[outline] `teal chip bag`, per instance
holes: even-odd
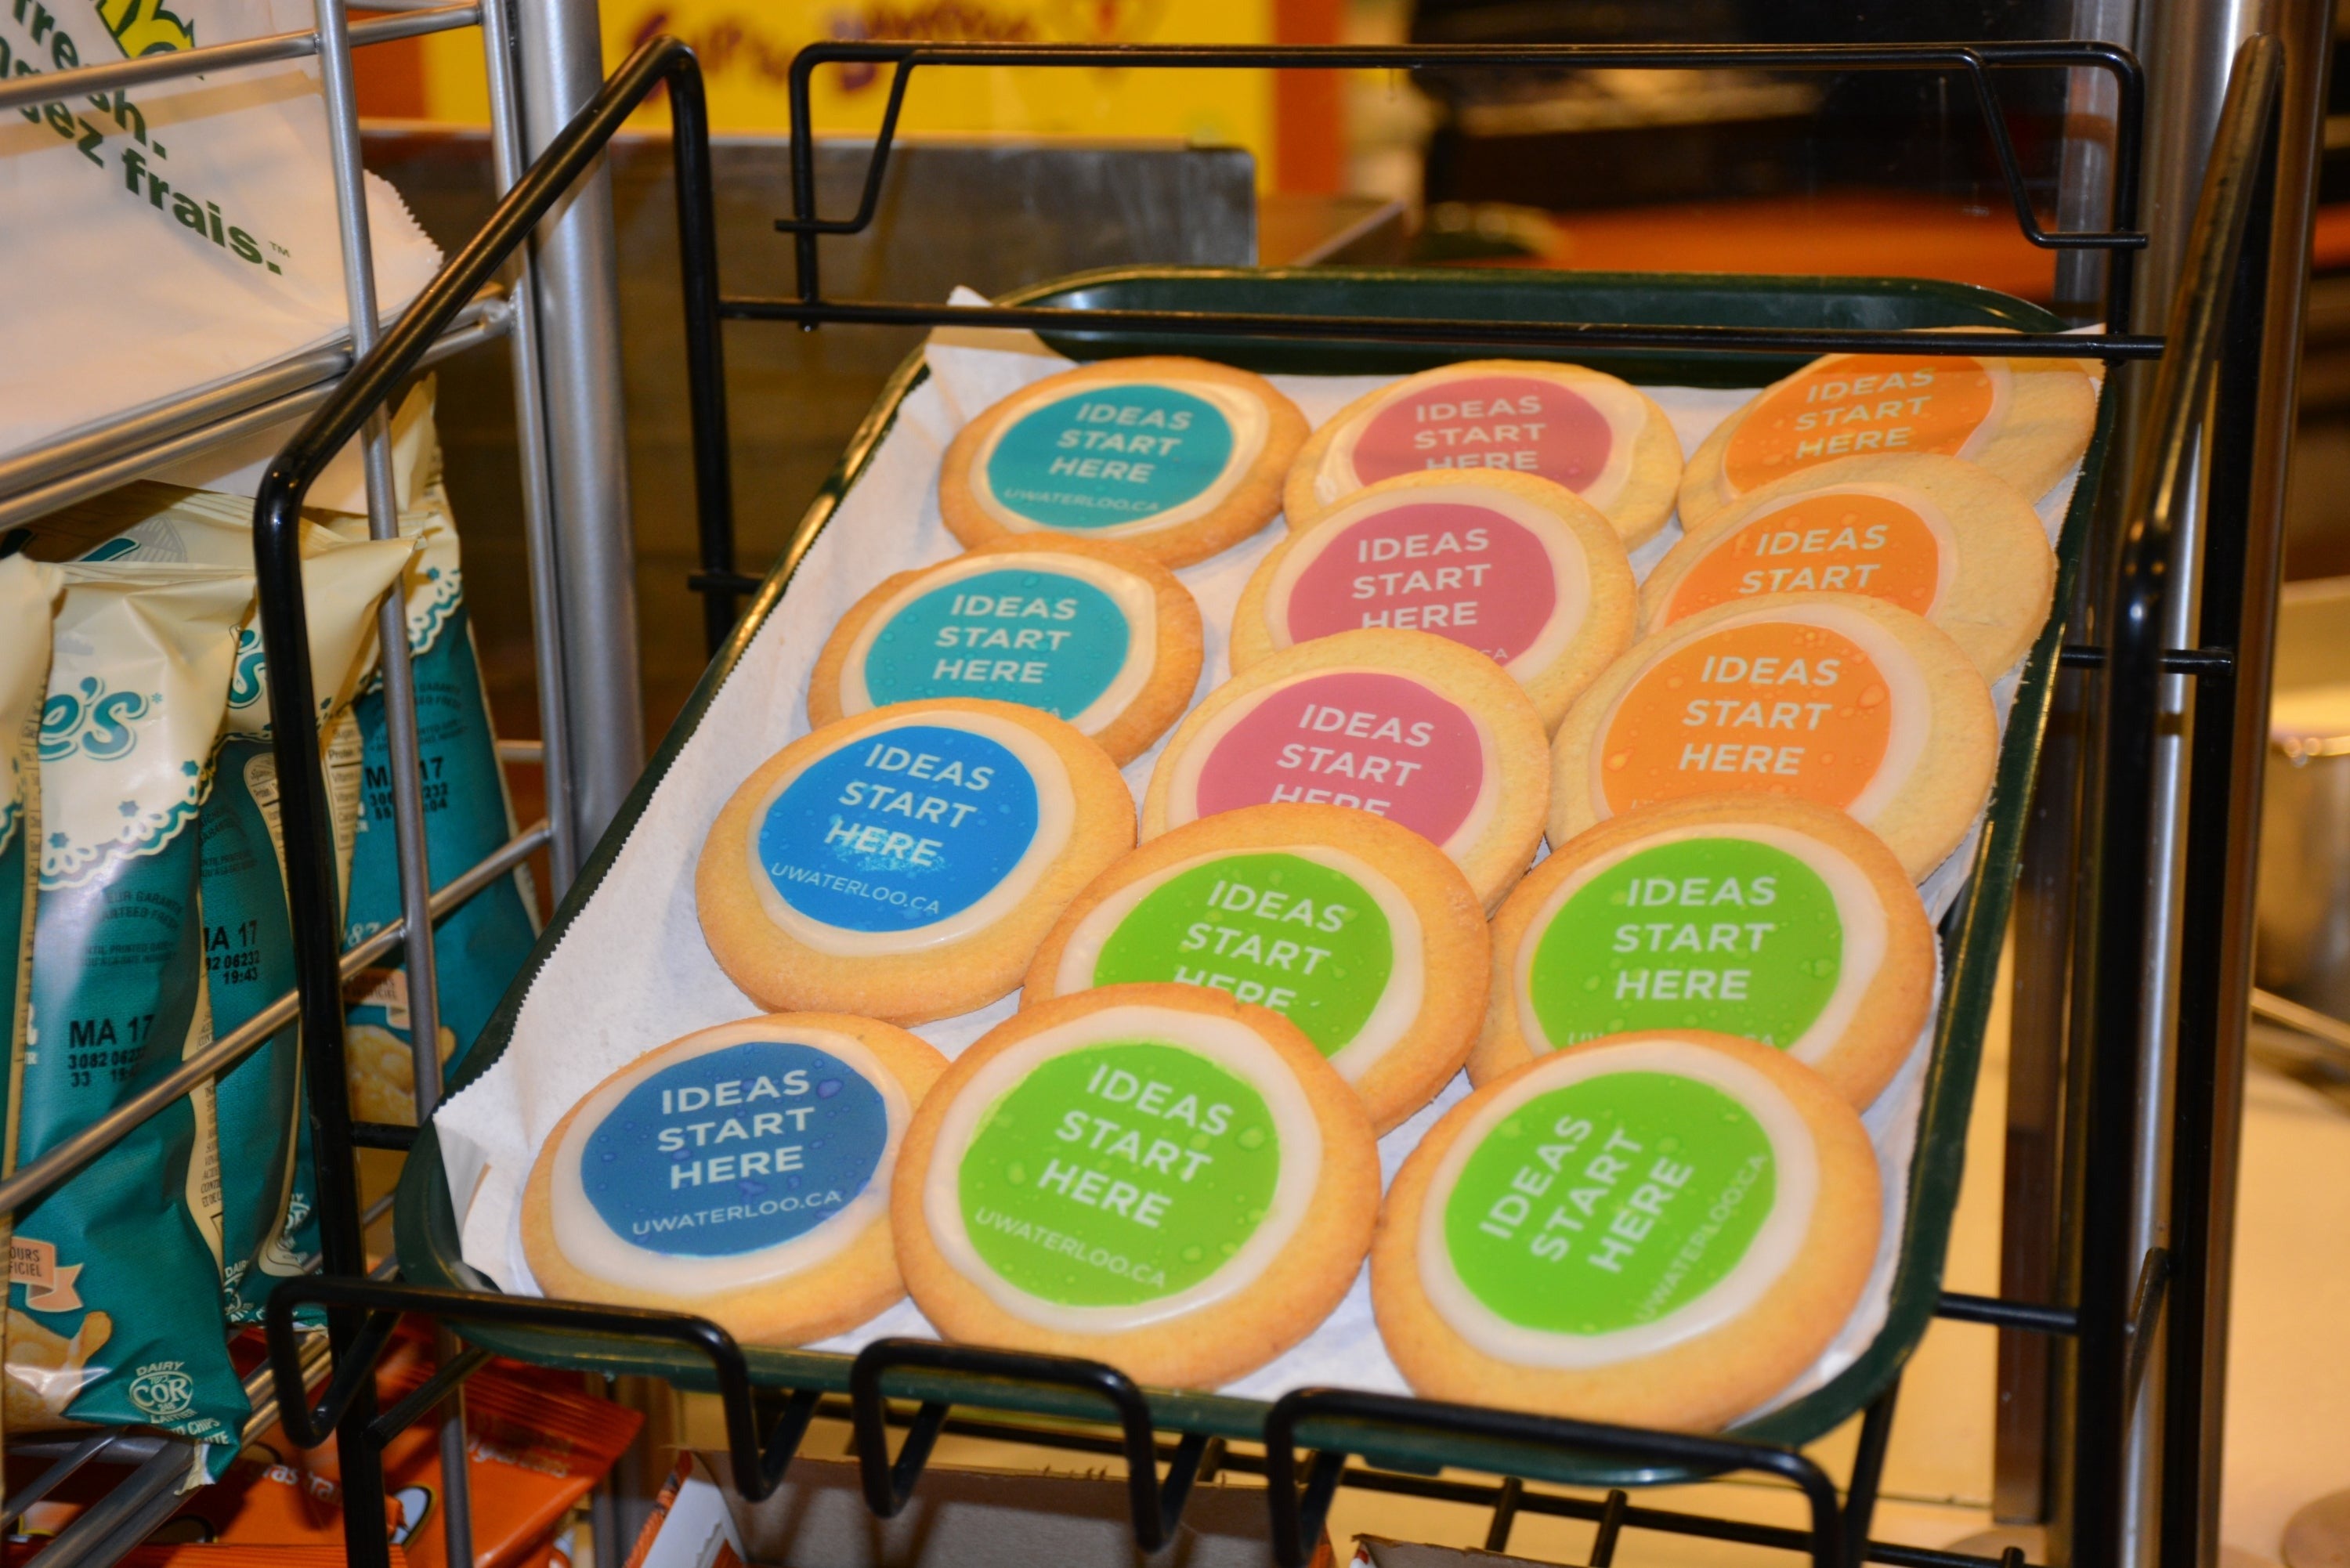
[[[58,569],[20,557],[0,558],[0,1019],[4,1019],[8,1049],[5,1076],[0,1086],[0,1174],[16,1169],[16,1109],[20,1095],[39,857],[27,847],[40,839],[37,743],[51,651],[51,618],[63,579]],[[11,1216],[0,1211],[0,1248],[5,1248],[11,1230]]]
[[[203,947],[214,1036],[227,1037],[293,990],[296,982],[264,649],[256,613],[241,628],[224,732],[213,762],[213,784],[201,812]],[[303,1261],[288,1229],[307,1214],[295,1215],[296,1141],[304,1117],[298,1023],[289,1020],[254,1053],[216,1081],[224,1290],[231,1319],[255,1322],[276,1280],[302,1272]],[[361,742],[351,704],[375,668],[377,608],[414,549],[411,541],[347,541],[316,522],[304,522],[299,535],[314,688],[340,885],[347,881],[358,806]],[[44,545],[56,539],[84,547],[84,560],[238,566],[253,559],[252,503],[236,496],[140,483],[36,524]]]
[[[29,1012],[18,1117],[20,1158],[32,1160],[142,1091],[211,1043],[200,899],[200,815],[254,587],[251,573],[224,567],[120,564],[68,566],[37,744],[42,820]],[[227,1350],[222,1320],[218,1179],[209,1159],[213,1097],[208,1088],[174,1102],[18,1216],[12,1247],[6,1362],[13,1426],[149,1425],[205,1441],[215,1469],[234,1455],[249,1407]]]
[[[241,628],[224,728],[214,760],[213,784],[201,813],[202,898],[207,987],[216,1037],[239,1029],[295,986],[290,907],[287,900],[265,653],[255,615]],[[255,1322],[276,1280],[302,1272],[303,1258],[291,1231],[308,1217],[307,1202],[296,1213],[296,1142],[304,1122],[298,1025],[290,1021],[217,1085],[224,1285],[231,1319]],[[304,522],[299,541],[322,761],[328,787],[339,884],[347,886],[357,823],[362,740],[353,703],[375,669],[377,608],[415,549],[411,541],[346,540],[316,522]],[[120,495],[142,514],[92,552],[120,561],[181,560],[224,566],[252,559],[251,504],[238,497],[139,484]]]
[[[400,531],[419,543],[403,587],[418,718],[425,826],[433,888],[438,889],[504,845],[516,832],[463,597],[459,542],[440,476],[438,449],[428,431],[420,449],[415,503],[401,512]],[[525,870],[494,882],[435,924],[440,1058],[452,1065],[468,1051],[536,940],[536,905]],[[406,970],[388,967],[363,971],[350,984],[347,1046],[352,1115],[361,1121],[408,1123],[414,1121],[413,1066]],[[379,682],[355,705],[364,740],[364,792],[351,877],[344,945],[354,946],[400,919],[401,908],[383,692]],[[330,524],[348,538],[365,535],[365,519],[337,516]]]
[[[295,987],[292,922],[278,819],[278,781],[266,691],[266,660],[255,627],[247,626],[215,765],[215,783],[203,812],[203,896],[208,988],[219,1033],[238,1028]],[[218,1135],[222,1157],[224,1282],[232,1320],[256,1321],[277,1280],[304,1272],[305,1255],[298,1234],[310,1209],[296,1161],[307,1118],[303,1102],[298,1025],[291,1023],[219,1083]],[[408,540],[351,543],[307,524],[300,538],[307,617],[324,773],[328,783],[340,886],[348,884],[358,816],[362,736],[352,701],[375,666],[377,607],[413,551]]]

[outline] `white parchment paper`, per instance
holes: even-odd
[[[563,1113],[603,1079],[645,1052],[689,1032],[760,1012],[711,959],[694,915],[693,868],[708,827],[743,777],[808,727],[805,693],[818,650],[846,610],[889,575],[961,554],[941,523],[935,493],[940,460],[957,429],[993,402],[1071,364],[1026,334],[942,329],[926,349],[931,375],[903,400],[895,424],[806,559],[781,609],[767,620],[654,795],[598,892],[539,971],[500,1062],[441,1108],[436,1124],[461,1223],[464,1261],[509,1293],[539,1293],[519,1247],[519,1192],[543,1142]],[[1864,1116],[1884,1176],[1885,1225],[1875,1268],[1859,1305],[1828,1352],[1770,1404],[1783,1404],[1826,1382],[1858,1357],[1886,1320],[1932,1036],[1930,1023],[1898,1074]],[[1339,1308],[1298,1347],[1223,1391],[1263,1399],[1309,1384],[1409,1393],[1375,1330],[1366,1267]],[[1206,649],[1198,698],[1229,677],[1228,628],[1243,585],[1284,533],[1278,522],[1238,546],[1178,573],[1203,612]],[[1648,387],[1690,453],[1752,390]],[[1392,378],[1272,377],[1317,427],[1352,400]],[[916,1031],[951,1058],[1016,1009],[1017,997]],[[1440,1115],[1470,1091],[1464,1075],[1379,1146],[1386,1181]],[[880,1336],[936,1334],[910,1301],[815,1348],[849,1352]],[[1960,891],[1981,824],[1920,889],[1937,921]],[[1677,522],[1632,557],[1642,579],[1680,535]],[[2071,475],[2038,506],[2053,541],[2073,486]],[[1123,770],[1139,803],[1159,753],[1156,747]],[[2018,681],[2013,671],[1994,688],[2002,726]]]

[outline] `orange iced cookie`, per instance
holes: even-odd
[[[1764,390],[1719,425],[1690,459],[1682,477],[1679,507],[1683,528],[1693,535],[1711,531],[1719,513],[1743,496],[1795,473],[1846,457],[1890,453],[1949,455],[1977,462],[2035,502],[2085,452],[2095,421],[2097,382],[2077,364],[2064,360],[1873,354],[1826,356]]]
[[[1996,718],[1987,683],[1950,637],[1908,611],[1853,594],[1806,594],[1723,604],[1673,625],[1638,644],[1598,679],[1571,710],[1555,742],[1549,840],[1561,846],[1596,822],[1649,805],[1704,795],[1750,792],[1802,798],[1845,811],[1881,837],[1914,879],[1922,879],[1957,846],[1988,795],[1997,754]]]
[[[1988,680],[1999,678],[2026,652],[2049,614],[2056,565],[2040,518],[2020,491],[1977,464],[1935,454],[1853,457],[1789,474],[1722,510],[1704,531],[1684,537],[1653,570],[1641,590],[1643,630],[1648,632],[1718,605],[1774,593],[1835,591],[1862,593],[1918,614],[1951,635]]]

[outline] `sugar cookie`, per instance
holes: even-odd
[[[1843,457],[1876,453],[1939,453],[1975,462],[2036,503],[2084,455],[2094,427],[2099,382],[2081,366],[2068,360],[1887,354],[1827,355],[1763,390],[1717,426],[1690,460],[1681,482],[1679,508],[1683,529],[1694,535],[1711,531],[1716,515],[1738,498],[1788,475]]]
[[[837,1010],[906,1024],[965,1012],[1014,990],[1045,932],[1072,896],[1135,842],[1131,795],[1107,754],[1066,722],[1029,708],[977,699],[935,699],[890,705],[839,721],[793,742],[750,775],[722,809],[703,846],[695,877],[701,928],[721,969],[759,1004],[777,1010]]]
[[[1715,605],[1771,593],[1844,590],[1879,598],[1922,616],[1951,635],[1987,680],[1998,679],[2027,651],[2050,612],[2056,563],[2041,520],[2022,493],[1982,467],[1954,458],[1921,453],[1847,458],[1789,474],[1720,511],[1702,533],[1683,538],[1657,566],[1641,590],[1642,630],[1651,631]]]
[[[1454,1106],[1407,1159],[1388,1195],[1372,1255],[1372,1301],[1384,1344],[1419,1395],[1605,1422],[1692,1430],[1718,1429],[1772,1398],[1822,1354],[1855,1309],[1872,1267],[1881,1221],[1879,1167],[1857,1114],[1809,1070],[1753,1042],[1696,1031],[1625,1034],[1535,1059]]]
[[[1262,376],[1202,360],[1173,356],[1107,360],[1047,377],[997,402],[963,426],[941,462],[939,496],[945,525],[964,545],[975,547],[1008,535],[1047,533],[1114,540],[1170,567],[1204,560],[1258,531],[1279,511],[1283,478],[1307,431],[1303,414]]]
[[[1628,1031],[1692,1028],[1742,1036],[1781,1050],[1819,1074],[1856,1108],[1869,1106],[1910,1053],[1929,1015],[1935,952],[1931,929],[1916,889],[1884,844],[1841,812],[1800,799],[1751,794],[1687,799],[1643,808],[1598,825],[1554,850],[1506,899],[1494,919],[1491,997],[1482,1034],[1468,1064],[1472,1083],[1485,1084],[1535,1056]]]
[[[1922,879],[1958,846],[1988,796],[1998,752],[1995,714],[1987,684],[1950,636],[1907,611],[1861,595],[1816,593],[1732,602],[1700,612],[1643,640],[1602,675],[1572,708],[1555,742],[1549,839],[1562,845],[1599,820],[1652,804],[1698,795],[1748,792],[1809,799],[1846,812],[1882,838],[1914,880]]]
[[[896,1026],[838,1013],[797,1013],[756,1018],[699,1031],[645,1054],[594,1088],[557,1122],[535,1162],[523,1197],[522,1238],[535,1281],[551,1296],[690,1312],[712,1319],[744,1343],[788,1347],[841,1333],[871,1318],[904,1295],[890,1233],[890,1177],[915,1109],[948,1064],[927,1044]]]
[[[1681,475],[1681,447],[1668,417],[1655,402],[1626,381],[1578,366],[1534,360],[1495,359],[1463,362],[1420,372],[1357,399],[1315,431],[1297,452],[1284,490],[1284,511],[1291,528],[1308,527],[1352,493],[1395,475],[1419,471],[1473,468],[1529,473],[1563,484],[1606,516],[1629,548],[1652,538],[1671,514]]]
[[[1265,805],[1224,813],[1166,832],[1118,861],[1073,901],[1038,950],[1023,994],[1024,1006],[1092,987],[1134,981],[1170,981],[1212,987],[1288,1017],[1364,1099],[1376,1131],[1384,1134],[1422,1106],[1461,1068],[1485,1009],[1490,943],[1482,904],[1457,866],[1421,836],[1365,812],[1326,805]]]
[[[1452,857],[1489,909],[1524,871],[1539,841],[1550,767],[1540,716],[1523,690],[1489,658],[1428,632],[1374,628],[1337,633],[1273,654],[1214,691],[1185,718],[1160,753],[1145,796],[1142,821],[1145,838],[1204,816],[1249,805],[1288,801],[1352,806],[1387,817],[1422,835]]]
[[[1066,720],[1098,743],[1121,765],[1148,749],[1190,703],[1202,659],[1201,624],[1196,603],[1170,572],[1129,547],[1068,535],[1008,536],[942,564],[890,576],[849,609],[818,656],[807,694],[810,722],[815,726],[895,701],[955,695],[1020,703]]]
[[[1606,518],[1572,493],[1545,479],[1490,470],[1405,472],[1346,498],[1310,527],[1292,532],[1263,560],[1243,591],[1232,622],[1232,665],[1242,672],[1281,649],[1342,630],[1381,626],[1425,630],[1483,652],[1524,686],[1547,726],[1555,726],[1575,696],[1632,641],[1638,592],[1622,543]]]
[[[891,1207],[900,1267],[917,1305],[947,1339],[1106,1361],[1145,1384],[1210,1388],[1244,1376],[1301,1341],[1338,1304],[1356,1277],[1369,1243],[1380,1191],[1377,1144],[1361,1101],[1299,1031],[1278,1014],[1197,986],[1147,983],[1077,992],[1023,1011],[991,1031],[955,1061],[917,1113],[899,1165]]]

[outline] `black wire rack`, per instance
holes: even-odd
[[[684,1381],[718,1393],[736,1487],[754,1501],[774,1490],[815,1416],[840,1409],[814,1390],[761,1387],[741,1346],[713,1324],[688,1315],[368,1280],[353,1153],[361,1144],[407,1143],[403,1129],[355,1129],[344,1084],[342,997],[327,798],[317,772],[296,525],[304,495],[329,460],[406,383],[439,335],[573,186],[632,111],[665,86],[671,113],[702,591],[713,646],[760,582],[736,571],[722,323],[1008,327],[1073,336],[1113,330],[1230,345],[1310,341],[1565,352],[1601,348],[1748,357],[1869,351],[2063,357],[2149,368],[2139,457],[2109,531],[2116,544],[2064,658],[2093,681],[2096,730],[2081,872],[2089,906],[2085,1029],[2101,1106],[2126,1107],[2135,1090],[2151,867],[2146,790],[2165,676],[2196,678],[2197,745],[2184,883],[2190,907],[2216,909],[2213,952],[2178,998],[2178,1189],[2194,1199],[2229,1152],[2219,1093],[2242,1047],[2237,979],[2250,950],[2246,822],[2260,758],[2242,742],[2264,690],[2274,538],[2251,528],[2251,388],[2258,382],[2276,159],[2281,48],[2257,36],[2240,52],[2164,335],[2129,333],[2137,253],[2144,80],[2128,52],[2102,43],[1690,48],[1492,45],[1389,48],[1045,47],[835,43],[806,48],[793,64],[793,215],[777,222],[798,259],[794,298],[727,296],[719,288],[706,109],[694,56],[673,38],[651,39],[619,69],[272,465],[255,506],[255,550],[269,675],[276,743],[324,1254],[324,1276],[286,1282],[270,1302],[266,1325],[282,1410],[297,1442],[338,1441],[350,1561],[386,1562],[380,1458],[388,1440],[445,1399],[484,1358],[470,1350],[389,1412],[376,1409],[370,1372],[398,1317],[569,1334],[587,1344],[681,1345],[709,1369]],[[873,222],[909,78],[921,66],[1432,68],[1558,67],[1931,71],[1965,78],[1976,97],[2022,232],[2034,245],[2108,256],[2106,318],[2125,329],[2028,336],[1041,307],[975,308],[829,298],[821,289],[818,244]],[[1806,1553],[1819,1568],[1876,1561],[1929,1568],[1976,1568],[1993,1560],[1873,1542],[1869,1534],[1898,1379],[1867,1406],[1854,1469],[1843,1495],[1814,1460],[1788,1448],[1326,1389],[1295,1390],[1269,1409],[1260,1459],[1194,1433],[1163,1442],[1140,1389],[1098,1363],[887,1339],[855,1358],[846,1401],[868,1506],[885,1518],[904,1507],[941,1432],[993,1432],[1125,1458],[1135,1540],[1147,1552],[1171,1538],[1191,1489],[1221,1470],[1263,1473],[1275,1558],[1293,1568],[1308,1558],[1339,1485],[1486,1503],[1496,1546],[1523,1511],[1593,1519],[1603,1568],[1623,1528],[1662,1530]],[[2130,1259],[2109,1179],[2090,1199],[2080,1300],[2066,1306],[1946,1294],[1939,1314],[2073,1342],[2081,1508],[2074,1560],[2105,1561],[2104,1519],[2117,1516],[2118,1453],[2160,1315],[2169,1311],[2172,1370],[2199,1373],[2225,1302],[2209,1262],[2216,1216],[2183,1214],[2167,1251]],[[1491,1486],[1350,1466],[1344,1435],[1372,1427],[1439,1434],[1464,1458],[1535,1448],[1607,1455],[1707,1474],[1757,1470],[1797,1489],[1810,1519],[1801,1531],[1534,1490],[1512,1475]],[[2111,229],[2052,233],[2034,214],[1998,100],[2002,74],[2027,68],[2106,72],[2116,88]],[[808,89],[816,70],[842,63],[891,67],[888,106],[854,214],[828,219],[816,213]],[[2211,494],[2198,647],[2163,646],[2169,565],[2198,442]],[[1106,1427],[1000,1428],[951,1415],[955,1406],[1017,1408],[1022,1387],[1071,1390],[1099,1403]],[[294,1327],[303,1307],[324,1310],[336,1366],[322,1398],[306,1390]],[[2166,1427],[2165,1466],[2191,1466],[2198,1422]],[[884,1395],[920,1389],[910,1413]]]

